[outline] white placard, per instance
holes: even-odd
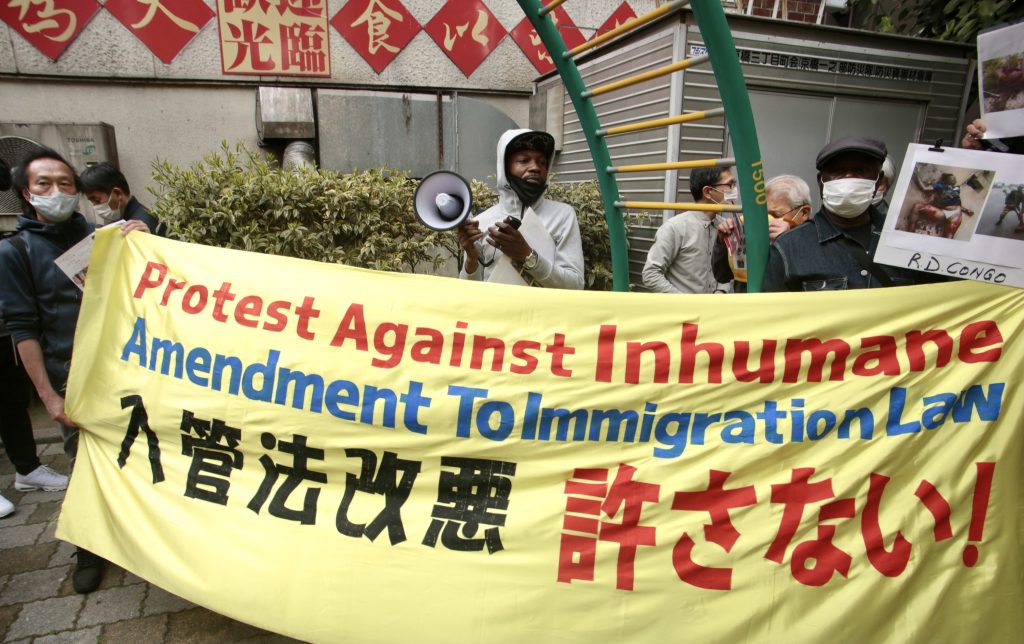
[[[69,277],[79,289],[84,291],[84,286],[95,238],[95,231],[84,238],[55,259],[54,263]],[[124,220],[111,223],[107,226],[123,226]]]
[[[980,33],[977,40],[979,102],[982,118],[986,125],[985,139],[1011,137],[1024,135],[1024,22]]]
[[[908,148],[874,259],[881,263],[966,279],[1024,287],[1024,164],[1021,156],[955,148],[933,149],[926,145],[910,144]]]

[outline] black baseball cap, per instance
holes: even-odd
[[[522,133],[512,139],[508,144],[506,148],[506,159],[517,152],[524,150],[533,150],[541,152],[550,162],[554,156],[555,142],[553,136],[546,132],[538,130],[531,130]]]
[[[821,149],[816,158],[816,169],[820,170],[831,160],[841,154],[849,152],[857,152],[873,158],[881,163],[885,161],[887,154],[887,149],[885,143],[876,139],[865,137],[856,137],[852,136],[838,139],[829,143]]]

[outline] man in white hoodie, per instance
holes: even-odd
[[[582,289],[584,285],[584,266],[581,236],[575,211],[567,204],[544,198],[549,169],[554,153],[554,138],[546,132],[524,129],[508,130],[500,137],[497,148],[497,183],[499,202],[459,228],[459,242],[465,254],[460,279],[486,280],[491,266],[503,255],[509,258],[528,284],[551,288]],[[512,219],[522,220],[527,208],[532,208],[554,242],[554,253],[551,258],[538,254],[520,232]]]

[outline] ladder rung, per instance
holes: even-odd
[[[742,212],[742,206],[732,204],[678,203],[656,202],[628,201],[618,201],[614,204],[618,207],[635,210],[670,210],[716,212]]]
[[[578,46],[564,53],[564,58],[570,58],[582,52],[597,46],[619,35],[649,22],[689,4],[689,0],[678,0],[657,8],[652,11],[628,21],[617,27]]]
[[[582,97],[587,98],[632,85],[648,80],[659,77],[694,66],[702,64],[709,60],[709,55],[702,55],[696,57],[687,59],[653,70],[646,72],[614,82],[583,92]]]
[[[713,108],[715,109],[705,111],[691,112],[686,114],[632,123],[627,125],[619,126],[598,130],[596,134],[599,136],[608,136],[650,129],[670,125],[685,123],[708,118],[724,115],[724,108]]]
[[[610,166],[607,171],[611,173],[622,172],[636,172],[656,170],[667,170],[701,168],[712,167],[729,167],[735,165],[735,158],[719,158],[717,159],[704,159],[692,161],[669,162],[619,166]]]
[[[565,2],[567,0],[552,0],[544,6],[542,6],[538,13],[539,16],[542,17],[556,8]]]

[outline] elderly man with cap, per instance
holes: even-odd
[[[578,289],[584,288],[584,263],[581,236],[575,210],[567,204],[545,198],[549,168],[554,155],[554,138],[547,132],[516,128],[503,133],[497,145],[497,182],[499,202],[459,228],[459,241],[466,257],[459,277],[463,279],[487,280],[489,270],[502,255],[509,257],[527,284],[551,288]],[[541,256],[518,230],[518,221],[522,221],[527,209],[531,208],[553,241],[554,253],[552,257]]]
[[[822,208],[808,223],[778,237],[771,247],[763,285],[763,291],[803,291],[836,290],[904,285],[935,281],[934,277],[924,273],[877,264],[873,259],[885,218],[872,204],[872,199],[880,189],[882,178],[882,165],[887,155],[885,143],[874,139],[861,137],[847,137],[828,143],[817,156],[818,183],[822,200]]]

